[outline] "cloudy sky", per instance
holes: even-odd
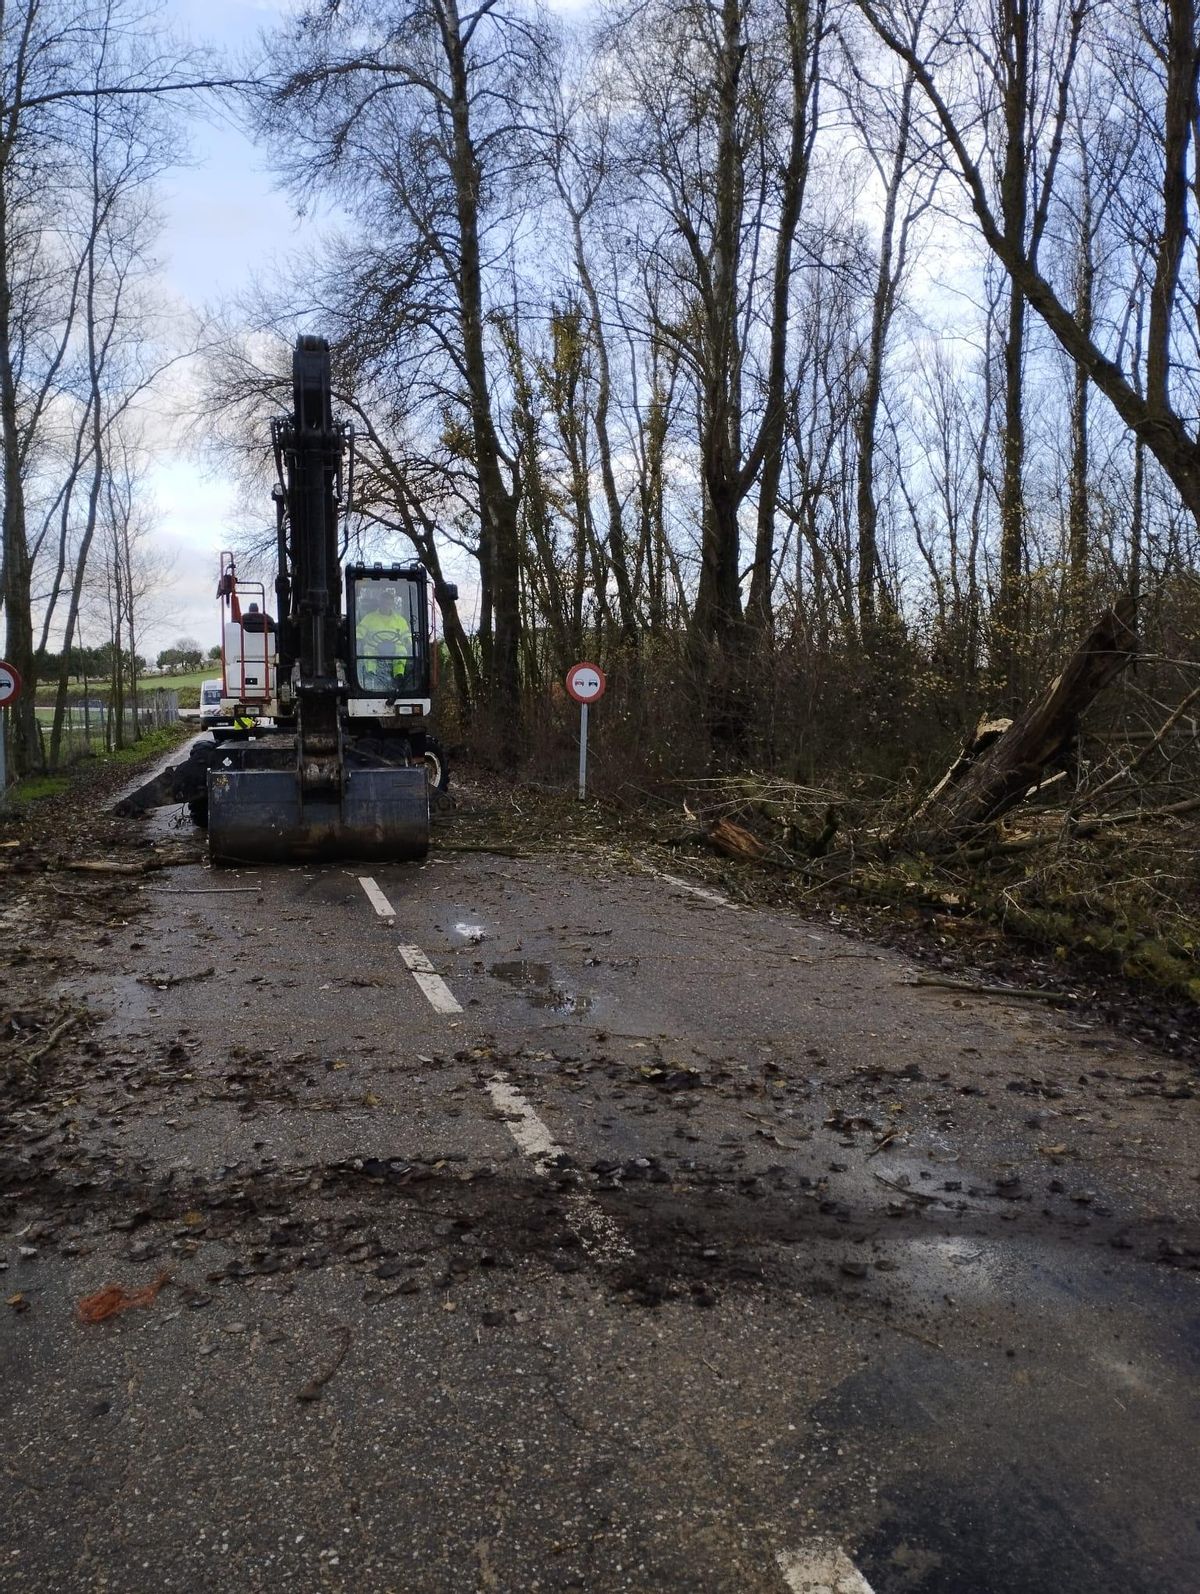
[[[272,257],[286,254],[312,232],[277,188],[254,144],[231,123],[197,119],[188,126],[192,162],[163,179],[162,196],[166,224],[160,245],[164,289],[178,307],[214,308],[267,268]],[[158,536],[173,562],[172,579],[161,597],[158,622],[145,643],[155,653],[179,636],[190,636],[208,646],[218,640],[218,613],[214,597],[218,553],[238,539],[238,503],[233,485],[190,449],[172,447],[164,436],[151,473]],[[233,54],[252,49],[261,31],[271,25],[286,9],[272,0],[171,0],[167,12],[178,29],[196,42],[211,44]]]
[[[219,307],[257,276],[269,276],[271,263],[312,242],[321,224],[298,216],[292,203],[277,187],[263,156],[231,120],[197,119],[189,124],[191,163],[164,178],[162,197],[166,223],[159,250],[166,293],[181,311]],[[156,454],[150,484],[157,510],[157,535],[174,565],[170,585],[162,594],[156,622],[144,632],[146,651],[153,654],[185,635],[208,647],[218,641],[218,611],[214,596],[219,552],[242,543],[243,508],[234,484],[221,476],[220,466],[164,435]],[[262,32],[273,29],[294,7],[292,0],[166,0],[167,14],[176,29],[197,43],[212,45],[234,58],[254,53]],[[585,0],[550,0],[556,10],[576,11]],[[447,569],[461,584],[471,581],[470,570]],[[161,408],[170,409],[174,395],[164,391]],[[464,618],[470,620],[470,597],[464,589]],[[187,383],[186,371],[170,380]]]

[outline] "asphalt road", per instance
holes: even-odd
[[[104,1018],[48,1100],[7,1124],[0,1250],[11,1307],[0,1322],[4,1462],[0,1588],[18,1590],[636,1590],[908,1594],[1184,1594],[1200,1590],[1198,1105],[1176,1066],[1045,1006],[918,986],[905,960],[815,925],[727,905],[703,887],[595,853],[520,859],[448,851],[424,866],[168,872],[142,886],[138,906],[80,942],[72,992]],[[74,1305],[106,1284],[142,1285],[170,1273],[153,1303],[85,1327]]]

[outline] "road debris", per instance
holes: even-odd
[[[900,983],[911,987],[944,988],[976,995],[1027,1000],[1044,1000],[1053,1002],[1074,1003],[1077,999],[1076,995],[1070,991],[1030,987],[1000,986],[979,982],[932,976],[918,975]]]
[[[160,974],[137,976],[138,982],[161,990],[169,989],[181,984],[200,981],[215,976],[215,967],[210,966],[196,972],[174,975]]]
[[[135,1308],[148,1307],[154,1303],[160,1291],[170,1278],[169,1272],[163,1270],[153,1283],[138,1290],[127,1290],[122,1284],[109,1284],[91,1295],[84,1297],[77,1303],[76,1312],[80,1322],[89,1325],[96,1324]]]
[[[196,856],[175,859],[149,858],[131,862],[123,862],[112,860],[66,860],[61,867],[71,872],[103,875],[126,876],[139,876],[181,864],[198,861]]]
[[[297,1392],[297,1400],[301,1402],[313,1402],[319,1399],[325,1386],[337,1372],[349,1351],[352,1341],[352,1333],[348,1327],[342,1326],[332,1330],[331,1337],[340,1338],[341,1343],[333,1361],[323,1372],[317,1374]]]
[[[51,1028],[42,1043],[24,1059],[24,1065],[27,1069],[33,1067],[73,1028],[87,1015],[82,1009],[76,1009],[69,1013]]]

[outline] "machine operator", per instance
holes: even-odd
[[[364,688],[391,695],[399,690],[413,654],[411,625],[400,608],[395,586],[368,587],[364,584],[357,589],[356,653],[359,681]]]

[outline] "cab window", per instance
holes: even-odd
[[[356,581],[354,592],[354,636],[355,674],[359,688],[368,694],[391,697],[412,689],[419,663],[417,656],[420,628],[416,583],[402,579],[368,579]]]

